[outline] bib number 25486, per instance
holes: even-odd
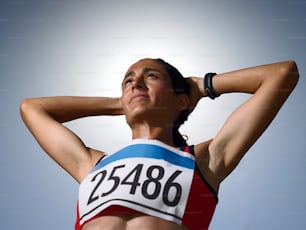
[[[137,191],[141,192],[142,196],[150,200],[155,199],[162,193],[162,197],[163,201],[166,205],[171,207],[176,205],[180,202],[182,191],[182,185],[178,182],[175,181],[182,172],[181,170],[177,170],[173,171],[170,175],[166,175],[164,167],[157,165],[151,165],[148,167],[144,167],[144,164],[139,163],[134,167],[124,174],[121,172],[122,170],[126,171],[126,164],[121,164],[116,166],[109,170],[106,169],[99,172],[92,177],[91,182],[93,184],[93,188],[88,198],[87,205],[89,205],[103,197],[107,196],[111,194],[117,190],[121,186],[129,186],[129,194],[134,195]],[[170,196],[170,189],[172,194],[170,198]],[[105,183],[108,185],[104,187]]]

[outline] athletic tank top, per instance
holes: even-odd
[[[194,156],[193,146],[186,146],[178,150],[159,141],[153,140],[147,140],[135,139],[132,144],[113,154],[107,156],[100,160],[86,179],[81,183],[77,208],[77,218],[75,228],[77,230],[81,230],[84,224],[98,217],[123,213],[143,213],[185,225],[189,230],[207,229],[211,220],[218,200],[217,196],[211,187],[201,175],[194,161]]]

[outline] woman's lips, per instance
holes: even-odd
[[[130,102],[137,100],[147,99],[149,97],[147,95],[143,94],[136,94],[138,95],[134,95],[131,99]]]

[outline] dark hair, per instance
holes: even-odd
[[[162,59],[157,58],[159,59],[153,59],[155,60],[163,66],[166,70],[171,79],[173,88],[175,93],[180,94],[186,94],[188,97],[190,94],[190,87],[189,85],[181,73],[173,66]],[[182,124],[186,121],[190,113],[189,109],[185,109],[180,113],[178,117],[174,123],[173,132],[173,139],[174,145],[175,147],[179,147],[186,146],[187,144],[186,139],[180,134],[179,129]]]

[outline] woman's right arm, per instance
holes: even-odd
[[[68,128],[61,124],[65,122],[84,117],[103,115],[121,115],[122,113],[121,104],[119,98],[99,97],[85,97],[63,96],[57,97],[47,97],[26,99],[22,100],[20,107],[21,116],[25,124],[45,152],[63,168],[75,179],[79,182],[85,177],[95,164],[98,159],[104,154],[98,151],[87,148],[80,138]]]

